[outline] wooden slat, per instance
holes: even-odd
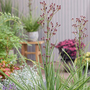
[[[36,52],[29,52],[25,51],[25,54],[36,54]],[[39,50],[37,54],[40,55],[41,53]]]
[[[40,53],[42,52],[38,51],[38,55],[42,54]]]
[[[28,44],[26,43],[31,44],[43,44],[45,42],[43,41],[36,41],[34,42],[19,42],[22,44]]]
[[[35,54],[35,52],[27,52],[26,50],[25,54]]]

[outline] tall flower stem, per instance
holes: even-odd
[[[81,39],[80,30],[79,32],[79,56],[80,58],[78,68],[79,68],[82,66],[81,61],[82,63],[81,52],[81,47],[80,49],[81,45]],[[82,70],[80,68],[79,74],[79,78],[80,78],[82,74]]]
[[[77,67],[78,69],[82,67],[83,67],[82,61],[83,59],[82,55],[82,51],[85,51],[83,50],[84,46],[82,44],[84,38],[88,36],[88,34],[87,36],[84,32],[88,29],[85,28],[85,26],[88,21],[89,20],[85,20],[85,16],[80,16],[80,18],[76,18],[76,23],[75,21],[73,25],[72,25],[75,29],[77,31],[72,32],[74,33],[76,37],[75,38],[78,43],[79,43],[79,47],[78,48],[76,44],[77,50]],[[82,76],[82,70],[81,68],[78,72],[78,75],[80,79]],[[72,20],[74,20],[73,17]],[[77,36],[78,36],[78,37],[77,38]]]
[[[42,19],[42,21],[41,19],[39,23],[43,26],[46,26],[47,30],[44,31],[45,37],[44,37],[41,39],[45,41],[45,47],[44,45],[45,50],[45,54],[44,55],[43,54],[46,65],[45,63],[44,67],[45,71],[44,69],[45,73],[46,83],[47,90],[52,90],[49,88],[50,86],[51,81],[49,80],[51,80],[50,77],[49,78],[51,71],[50,73],[51,66],[50,61],[51,63],[52,50],[54,46],[55,45],[51,44],[51,37],[56,34],[54,33],[58,30],[56,28],[60,26],[60,24],[59,26],[57,22],[55,28],[54,26],[51,20],[52,20],[53,16],[61,9],[61,5],[57,5],[57,7],[55,3],[51,3],[48,9],[47,6],[47,5],[45,1],[39,3],[42,5],[41,11],[43,12],[42,15],[40,15]]]

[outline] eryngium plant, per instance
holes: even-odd
[[[85,31],[88,29],[85,27],[87,22],[89,21],[85,19],[87,18],[84,16],[80,16],[80,18],[76,18],[76,19],[75,21],[73,17],[72,19],[74,22],[74,24],[72,25],[75,29],[75,31],[73,32],[75,35],[75,40],[79,42],[79,44],[78,42],[79,48],[77,48],[77,58],[78,58],[77,61],[77,67],[80,68],[84,66],[82,63],[82,61],[84,58],[83,59],[84,50],[85,49],[81,48],[81,43],[84,41],[82,40],[88,36],[89,35],[85,34]],[[79,79],[82,75],[82,70],[80,70],[79,73]],[[77,43],[76,46],[77,47]]]

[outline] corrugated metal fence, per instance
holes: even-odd
[[[54,25],[56,22],[60,22],[58,23],[62,25],[58,28],[57,34],[52,38],[52,43],[55,43],[57,39],[57,43],[66,39],[72,39],[74,38],[74,34],[73,36],[72,31],[74,31],[74,28],[72,28],[72,23],[71,19],[74,18],[78,18],[82,15],[86,16],[86,17],[89,21],[87,25],[86,26],[87,30],[86,32],[88,35],[89,36],[85,39],[85,43],[89,43],[90,33],[89,35],[90,30],[90,0],[45,0],[49,7],[49,4],[53,2],[54,3],[61,5],[61,10],[54,16],[52,22],[53,20]],[[23,11],[25,15],[28,14],[28,0],[13,0],[13,4],[15,4],[16,1],[19,5],[19,9],[21,13]],[[32,5],[33,3],[32,8],[34,9],[33,11],[33,15],[35,16],[39,16],[41,14],[40,7],[41,9],[40,2],[44,0],[31,0],[33,1]],[[41,40],[41,38],[43,35],[43,33],[44,29],[40,30],[39,31],[39,40]],[[54,53],[55,57],[54,55],[55,60],[57,59],[58,55],[58,50],[56,49],[54,49]],[[35,51],[34,46],[33,49],[30,46],[29,49],[32,50],[34,49]],[[30,57],[34,58],[34,56],[32,56]],[[90,51],[90,48],[87,50]]]

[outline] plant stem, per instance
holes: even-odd
[[[8,56],[8,38],[7,36],[7,41],[6,52],[6,59]]]

